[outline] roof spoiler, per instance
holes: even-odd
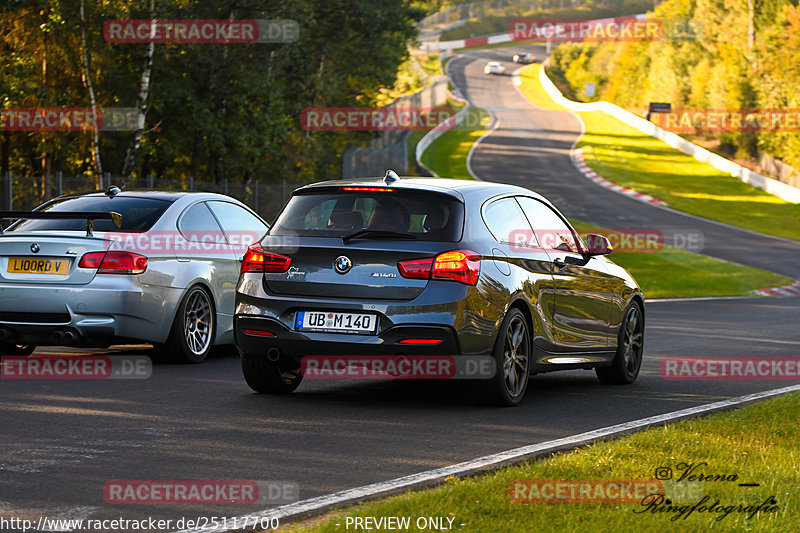
[[[116,212],[91,212],[87,211],[83,212],[78,211],[74,212],[34,211],[33,212],[17,211],[0,211],[0,220],[20,220],[27,219],[50,220],[65,220],[86,219],[86,236],[89,237],[93,236],[94,220],[112,220],[117,227],[121,227],[122,219],[122,215]],[[0,225],[0,234],[4,233]]]

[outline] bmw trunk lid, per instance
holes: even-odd
[[[402,261],[429,258],[448,248],[448,244],[439,242],[391,241],[358,241],[344,246],[340,238],[298,238],[294,244],[285,243],[285,239],[269,235],[261,242],[264,252],[281,255],[291,258],[291,264],[286,272],[264,274],[265,288],[272,293],[285,296],[344,298],[348,299],[411,300],[418,296],[428,284],[428,279],[413,279],[402,276],[398,264]]]
[[[77,265],[84,253],[107,250],[110,242],[97,235],[89,237],[80,232],[44,233],[35,232],[20,234],[10,232],[0,236],[0,284],[11,283],[34,283],[39,284],[76,285],[87,284],[94,278],[97,268],[81,268]]]

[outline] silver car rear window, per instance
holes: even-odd
[[[36,211],[48,211],[59,212],[94,211],[106,212],[111,211],[122,214],[122,228],[117,228],[111,220],[95,220],[94,225],[94,231],[141,232],[148,231],[170,206],[172,202],[167,200],[148,198],[118,196],[113,198],[90,196],[57,199],[47,203]],[[5,231],[83,231],[86,227],[85,219],[73,220],[24,220],[13,224]]]

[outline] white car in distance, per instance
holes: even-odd
[[[490,61],[485,65],[484,69],[484,73],[488,75],[492,74],[497,75],[501,75],[505,73],[505,68],[502,63],[494,61]]]

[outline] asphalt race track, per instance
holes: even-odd
[[[289,398],[254,395],[242,379],[237,356],[225,352],[199,365],[156,365],[150,380],[34,380],[0,381],[0,508],[5,516],[115,518],[237,516],[263,509],[258,505],[200,506],[105,504],[102,487],[110,480],[286,480],[298,482],[302,499],[402,476],[504,450],[749,393],[786,386],[788,381],[667,381],[659,376],[659,358],[673,355],[794,356],[800,353],[799,298],[749,298],[725,300],[655,302],[648,305],[644,366],[635,385],[618,387],[600,385],[593,372],[573,371],[533,377],[524,404],[512,410],[476,407],[458,383],[362,382],[306,382]],[[502,60],[509,68],[515,48],[469,51],[449,66],[455,82],[475,105],[491,110],[500,120],[499,127],[482,141],[473,154],[472,168],[481,178],[526,186],[547,196],[569,215],[607,227],[702,231],[707,254],[800,278],[800,244],[759,236],[656,208],[601,188],[580,175],[569,160],[569,150],[580,128],[572,114],[538,110],[516,93],[509,76],[485,77],[481,68],[490,59]],[[110,350],[121,355],[148,353],[142,346]],[[466,523],[470,521],[456,509],[442,509]],[[657,465],[642,464],[644,476]],[[67,353],[53,348],[38,353]]]

